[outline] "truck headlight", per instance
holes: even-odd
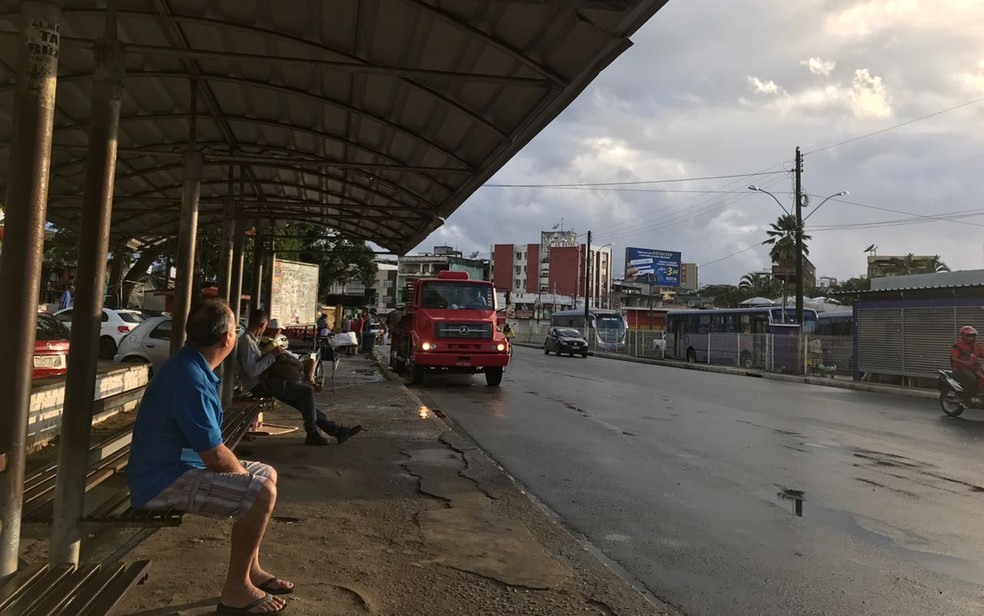
[[[506,350],[507,347],[505,343],[499,343],[496,348],[497,348],[497,350],[501,352]]]
[[[424,342],[421,344],[421,348],[424,352],[425,351],[433,350],[437,348],[437,345],[429,342]]]

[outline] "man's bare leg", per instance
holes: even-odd
[[[250,572],[258,558],[259,547],[276,503],[276,484],[271,481],[267,481],[248,513],[233,525],[229,568],[226,581],[221,595],[221,602],[228,607],[243,607],[264,596],[265,592],[257,588],[250,579]],[[257,613],[269,613],[280,609],[285,603],[284,599],[275,596],[265,604],[259,607]]]
[[[257,549],[253,562],[251,564],[249,577],[252,584],[256,586],[269,584],[275,580],[277,581],[263,590],[268,592],[280,590],[280,591],[293,590],[294,584],[286,580],[278,578],[272,574],[268,573],[260,566],[259,559],[259,550]],[[276,486],[278,479],[278,475],[275,469],[270,468],[270,473],[266,478]],[[262,544],[262,535],[260,539],[260,544]]]

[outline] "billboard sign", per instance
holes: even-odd
[[[628,247],[625,252],[625,282],[632,282],[647,283],[663,287],[679,287],[681,275],[681,252],[676,252],[651,249]]]
[[[316,323],[317,298],[319,282],[319,265],[275,259],[273,269],[272,295],[269,312],[270,318],[277,318],[282,326],[309,325]]]

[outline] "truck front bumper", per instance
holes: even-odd
[[[413,358],[416,365],[427,368],[439,368],[451,370],[472,371],[482,368],[491,367],[506,367],[509,362],[509,356],[507,352],[489,353],[445,353],[416,351]]]

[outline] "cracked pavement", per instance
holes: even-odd
[[[301,432],[259,438],[239,445],[238,456],[270,463],[280,472],[279,501],[264,542],[262,561],[264,568],[297,584],[297,591],[290,600],[290,614],[303,615],[530,615],[590,614],[613,616],[671,613],[653,604],[596,557],[595,553],[517,487],[510,477],[469,440],[453,430],[400,383],[388,380],[361,357],[343,357],[333,395],[329,389],[319,395],[319,405],[338,421],[347,424],[362,423],[365,431],[341,446],[304,447]],[[186,515],[181,527],[162,530],[139,546],[127,559],[148,558],[153,561],[149,582],[131,592],[116,614],[132,616],[195,616],[213,612],[228,558],[229,524]],[[300,427],[299,414],[283,404],[265,416],[265,422]]]

